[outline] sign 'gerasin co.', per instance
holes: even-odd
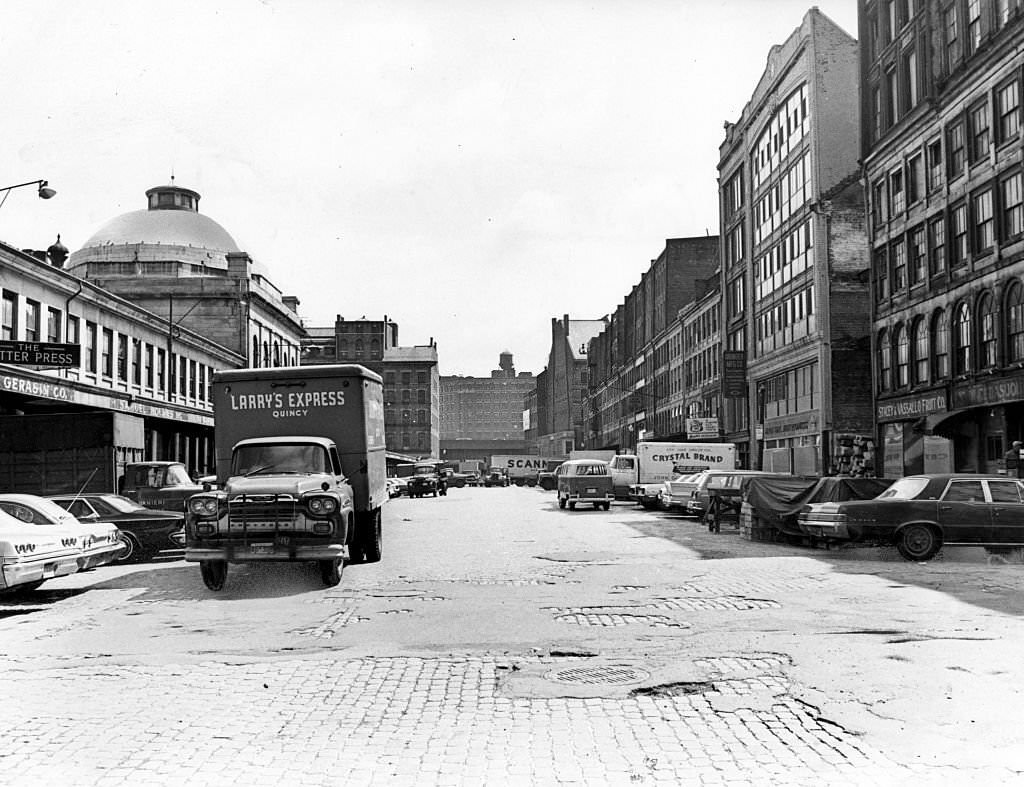
[[[75,367],[81,365],[81,348],[79,344],[24,342],[5,340],[0,340],[0,363],[24,365],[62,367]]]

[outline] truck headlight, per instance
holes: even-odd
[[[335,512],[339,506],[337,500],[332,497],[324,496],[315,496],[306,500],[307,507],[311,514],[315,516],[326,516]]]
[[[210,517],[215,517],[218,513],[218,502],[216,498],[194,497],[190,499],[188,504],[190,513],[197,516]]]

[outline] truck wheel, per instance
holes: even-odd
[[[598,502],[594,502],[592,505],[594,510],[600,510],[602,504]]]
[[[342,559],[335,559],[333,560],[320,560],[319,564],[321,576],[324,586],[333,587],[340,583],[344,566]]]
[[[576,502],[568,502],[568,507],[570,511],[575,511],[576,506]]]
[[[558,499],[558,505],[560,509],[565,509],[566,505],[566,500],[560,497]]]
[[[207,588],[213,591],[220,591],[223,587],[225,583],[228,571],[228,565],[227,561],[221,560],[213,560],[209,561],[200,561],[200,569],[202,578],[204,583]]]
[[[602,505],[604,511],[609,511],[610,509],[610,502],[604,502]]]
[[[375,513],[369,526],[365,527],[361,535],[361,541],[360,548],[364,563],[372,563],[379,562],[381,558],[382,542],[381,511],[378,509]]]

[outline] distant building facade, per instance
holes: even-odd
[[[858,1],[861,50],[864,177],[869,191],[873,291],[873,374],[879,435],[884,447],[884,473],[888,478],[916,472],[961,471],[994,472],[1004,470],[1003,455],[1013,440],[1024,439],[1024,191],[1021,88],[1024,77],[1024,14],[1017,0],[895,3]]]
[[[870,327],[869,266],[863,194],[859,181],[858,42],[813,7],[786,41],[770,49],[765,70],[737,123],[728,123],[719,162],[722,318],[722,347],[730,359],[729,396],[723,399],[723,435],[754,468],[814,475],[842,469],[850,439],[873,442],[873,412],[870,385]]]
[[[505,351],[499,355],[499,368],[491,371],[491,377],[440,376],[441,396],[441,457],[447,459],[488,459],[492,454],[515,453],[532,453],[534,448],[527,449],[523,423],[523,412],[527,394],[535,389],[536,381],[530,372],[516,372],[511,352]]]
[[[389,451],[420,458],[440,458],[440,383],[437,348],[432,339],[428,345],[398,346],[398,325],[386,316],[381,320],[347,320],[338,314],[332,327],[307,327],[307,337],[303,339],[301,361],[303,365],[346,363],[358,363],[380,374],[384,382],[384,390],[386,445]]]

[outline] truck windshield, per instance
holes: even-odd
[[[171,465],[167,467],[165,486],[190,485],[193,483],[186,470],[182,465]]]
[[[236,449],[233,459],[232,475],[248,476],[264,474],[297,473],[325,473],[329,467],[327,453],[323,446],[306,444],[241,445]]]

